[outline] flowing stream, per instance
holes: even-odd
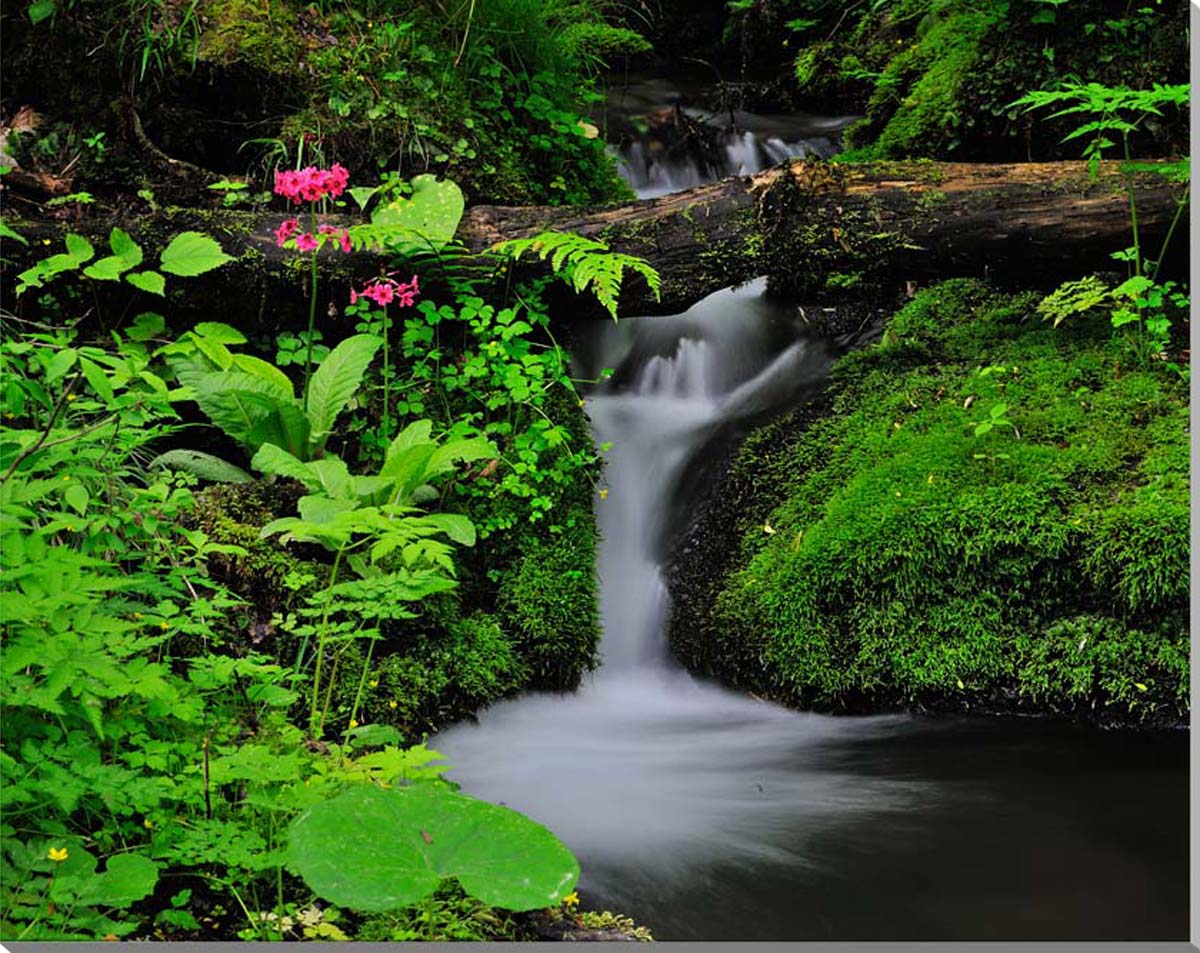
[[[1186,737],[1089,733],[1028,721],[928,721],[907,716],[835,717],[787,710],[691,677],[671,660],[663,627],[668,598],[660,568],[672,535],[686,513],[685,487],[713,445],[822,385],[834,355],[828,344],[805,336],[792,309],[771,305],[755,283],[713,295],[682,315],[603,324],[580,351],[593,376],[603,366],[617,370],[586,399],[598,445],[611,442],[598,512],[603,663],[574,694],[530,694],[498,704],[432,738],[466,792],[513,807],[546,825],[573,849],[582,863],[581,895],[588,906],[620,910],[649,925],[659,939],[1163,939],[1185,935],[1187,922]]]

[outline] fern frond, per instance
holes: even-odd
[[[550,265],[555,274],[567,281],[579,293],[589,290],[615,320],[619,293],[627,270],[642,276],[657,300],[661,294],[661,280],[657,271],[644,259],[622,253],[610,252],[606,243],[574,234],[548,231],[529,238],[509,240],[493,246],[492,252],[516,262],[529,251]]]

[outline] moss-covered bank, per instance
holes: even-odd
[[[1139,369],[1114,342],[1103,315],[1053,329],[1035,315],[1036,295],[1001,295],[978,282],[951,280],[921,293],[890,320],[881,343],[840,360],[824,407],[811,404],[755,433],[743,446],[674,559],[671,642],[685,665],[796,705],[834,711],[866,711],[901,706],[930,710],[1054,712],[1109,723],[1178,723],[1188,711],[1188,413],[1186,384],[1160,369]],[[1003,403],[1012,425],[975,437],[975,425]]]

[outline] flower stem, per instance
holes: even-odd
[[[314,342],[315,319],[318,287],[318,248],[311,251],[311,275],[310,308],[307,337],[307,350],[304,371],[303,400],[303,409],[307,413],[309,397],[308,386],[312,371],[312,365]],[[316,211],[316,203],[310,203],[310,211],[312,234],[317,236]]]

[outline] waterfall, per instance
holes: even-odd
[[[899,723],[896,717],[848,720],[786,710],[693,678],[672,662],[662,627],[669,599],[660,568],[681,479],[713,433],[787,402],[825,377],[832,357],[819,343],[802,339],[792,311],[767,304],[760,281],[737,291],[719,292],[680,316],[600,325],[593,351],[607,358],[620,354],[614,378],[586,398],[597,443],[611,442],[597,508],[601,542],[598,565],[603,633],[600,668],[573,695],[531,694],[482,711],[478,723],[456,725],[430,741],[452,764],[450,775],[469,793],[507,804],[548,825],[582,858],[585,888],[615,898],[649,878],[660,885],[703,864],[788,859],[803,864],[805,840],[839,820],[912,803],[911,785],[852,777],[824,761],[825,746],[839,738],[872,736]]]
[[[643,142],[635,140],[617,154],[618,172],[640,198],[649,198],[694,187],[729,175],[750,175],[791,158],[828,158],[837,152],[837,145],[828,135],[814,135],[789,141],[777,136],[764,136],[752,131],[731,131],[719,136],[719,156],[723,161],[719,168],[702,171],[695,158],[689,155],[678,156],[659,154],[649,150]]]

